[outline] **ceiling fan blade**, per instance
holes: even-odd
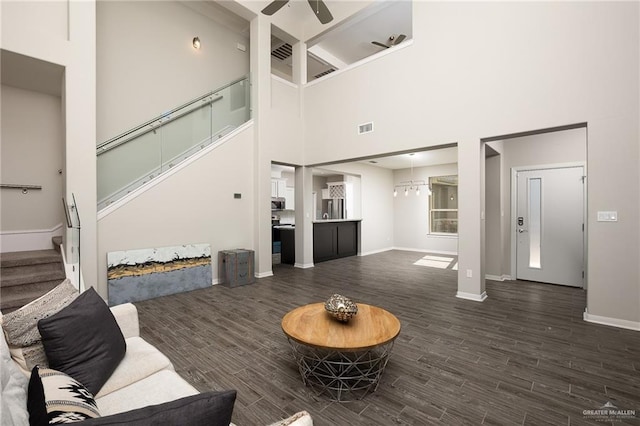
[[[390,47],[382,43],[376,41],[372,41],[371,43],[377,46],[385,48],[389,48]]]
[[[326,24],[332,21],[333,17],[331,13],[326,5],[323,0],[307,0],[310,6],[314,13],[322,24]]]
[[[394,39],[393,44],[394,45],[400,44],[406,37],[406,35],[402,34],[400,34]]]
[[[274,0],[261,11],[263,14],[271,16],[272,15],[279,10],[289,2],[289,0]]]

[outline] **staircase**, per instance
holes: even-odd
[[[5,314],[15,310],[48,292],[65,279],[65,273],[61,255],[58,246],[55,247],[59,250],[46,250],[0,253],[0,311]]]

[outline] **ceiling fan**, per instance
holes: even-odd
[[[398,44],[405,40],[406,36],[407,35],[401,34],[397,35],[399,36],[391,35],[388,39],[387,44],[376,41],[372,41],[371,43],[377,46],[385,48],[389,48]]]
[[[326,5],[323,0],[308,0],[309,5],[319,20],[322,24],[326,24],[332,21],[333,17],[331,13]],[[270,16],[272,15],[286,5],[290,0],[274,0],[262,10],[263,14]]]

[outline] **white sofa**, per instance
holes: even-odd
[[[102,417],[152,405],[160,404],[200,393],[176,373],[172,364],[168,358],[153,346],[140,337],[137,309],[130,303],[112,307],[111,310],[121,330],[126,342],[126,354],[112,375],[95,396],[97,406]],[[28,377],[30,373],[26,371],[10,358],[9,350],[3,335],[1,376],[2,392],[2,402],[0,406],[0,417],[1,425],[22,425],[28,415],[26,408]],[[311,426],[313,422],[309,414],[305,412],[300,412],[289,418],[278,422],[273,425]]]

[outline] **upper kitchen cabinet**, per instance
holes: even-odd
[[[294,210],[295,208],[295,188],[291,187],[285,187],[284,195],[285,201],[285,205],[287,210]]]
[[[280,179],[272,178],[271,183],[271,197],[283,198],[286,197],[286,180],[284,179]]]

